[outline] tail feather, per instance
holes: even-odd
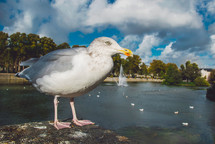
[[[24,78],[31,82],[31,81],[30,77],[26,74],[25,75],[25,70],[29,69],[27,68],[22,71],[15,74],[15,76],[20,78]]]
[[[16,73],[15,75],[16,77],[20,77],[19,73]]]

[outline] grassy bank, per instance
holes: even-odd
[[[176,84],[176,86],[180,86],[193,87],[210,87],[207,85],[197,85],[193,82],[182,82],[178,84]]]
[[[195,83],[193,82],[182,82],[178,84],[175,85],[179,86],[183,86],[192,87],[196,87]]]

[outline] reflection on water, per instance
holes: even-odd
[[[208,143],[206,144],[214,143],[215,121],[214,108],[215,110],[215,103],[208,101],[205,97],[206,89],[202,88],[198,89],[194,89],[182,87],[167,86],[156,83],[129,83],[129,87],[117,87],[115,83],[104,83],[88,94],[75,99],[76,110],[79,118],[89,119],[95,122],[105,128],[111,129],[121,134],[137,140],[143,143]],[[53,96],[46,96],[38,92],[32,87],[29,85],[20,85],[8,86],[0,86],[0,125],[19,123],[34,121],[53,120]],[[60,98],[59,111],[59,119],[65,119],[72,116],[68,99],[64,98]],[[182,126],[183,122],[188,123],[188,126]],[[179,112],[178,114],[174,114],[175,110]],[[189,107],[194,105],[194,110]],[[131,102],[136,105],[131,106]],[[140,111],[139,109],[144,109],[144,111]]]

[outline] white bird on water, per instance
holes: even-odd
[[[135,104],[133,103],[131,103],[131,106],[135,106]]]
[[[139,111],[143,112],[145,110],[143,109],[139,109]]]
[[[94,124],[94,123],[88,120],[78,120],[76,114],[74,103],[74,98],[82,95],[90,91],[100,84],[109,74],[113,67],[113,63],[112,56],[118,53],[120,54],[124,54],[127,56],[133,56],[133,53],[128,49],[120,47],[116,41],[110,38],[106,37],[101,37],[95,39],[89,46],[88,48],[81,47],[77,48],[72,48],[57,50],[49,53],[42,57],[38,58],[33,58],[21,63],[22,66],[31,66],[25,69],[21,72],[16,74],[16,76],[28,79],[32,83],[34,87],[41,92],[54,96],[54,114],[55,112],[54,120],[54,124],[55,128],[59,129],[66,128],[70,128],[70,123],[66,122],[59,122],[57,117],[58,97],[65,97],[70,98],[70,103],[72,111],[73,117],[73,123],[79,126]]]
[[[188,126],[190,124],[186,122],[183,122],[182,125],[184,126]]]

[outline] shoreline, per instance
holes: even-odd
[[[149,78],[151,79],[141,78],[127,78],[126,81],[129,82],[153,82],[162,83],[163,81],[163,79],[153,79]],[[118,82],[119,81],[118,77],[112,77],[114,78],[108,77],[103,81],[106,82]]]
[[[29,82],[25,79],[23,78],[15,77],[15,73],[0,73],[0,84],[30,84],[30,82]],[[127,82],[152,82],[161,83],[164,81],[161,79],[153,79],[149,78],[151,79],[141,78],[127,78],[127,80],[126,78]],[[102,82],[117,82],[119,81],[118,77],[112,77],[114,78],[108,77]]]
[[[0,84],[29,84],[29,83],[26,79],[17,77],[16,78],[15,73],[0,73]]]

